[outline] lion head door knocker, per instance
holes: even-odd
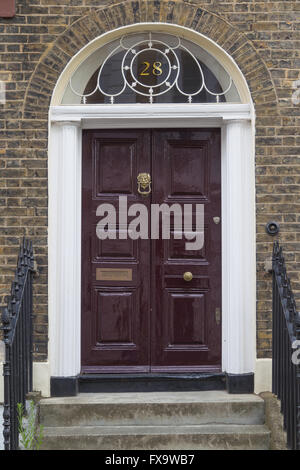
[[[142,196],[146,196],[150,194],[151,192],[151,178],[150,174],[146,173],[139,173],[137,177],[138,189],[138,193],[142,195]]]

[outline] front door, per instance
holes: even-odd
[[[173,372],[178,373],[212,371],[219,371],[221,366],[221,184],[220,129],[174,130],[83,130],[82,247],[82,373]],[[182,222],[188,211],[193,221],[192,232],[196,231],[196,205],[204,205],[204,245],[199,249],[187,249],[188,235],[179,239],[174,214],[170,209],[170,238],[162,237],[162,224],[168,215],[162,215],[158,236],[151,238],[151,226],[154,216],[150,214],[154,204],[171,208],[174,204],[183,212]],[[132,239],[126,220],[130,223],[137,215],[128,215],[128,209],[137,203],[143,203],[147,219],[142,231],[142,238]],[[111,238],[101,239],[97,236],[97,225],[107,213],[105,204],[111,204],[115,210],[115,224],[107,226]],[[138,185],[137,178],[142,172],[151,175],[151,184],[144,186]],[[144,236],[147,224],[149,237]]]

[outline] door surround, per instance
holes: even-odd
[[[49,312],[50,346],[49,357],[52,377],[75,377],[80,373],[81,305],[80,284],[81,272],[81,128],[149,128],[220,127],[222,136],[221,156],[222,180],[222,322],[222,370],[228,374],[253,374],[256,354],[256,325],[255,316],[256,308],[255,243],[255,176],[253,130],[249,105],[217,105],[186,104],[165,106],[153,105],[143,106],[142,113],[138,105],[125,106],[93,106],[51,107],[51,125],[49,157]]]
[[[222,190],[222,369],[232,378],[248,377],[253,380],[256,355],[256,272],[255,221],[255,169],[254,146],[254,115],[252,103],[241,104],[217,103],[211,104],[93,105],[51,106],[49,116],[49,157],[48,161],[49,181],[49,343],[50,376],[54,378],[74,378],[80,373],[81,309],[81,235],[81,129],[147,128],[221,127],[222,143],[221,154]],[[241,75],[240,82],[245,83],[244,78],[236,65],[236,73]],[[61,93],[60,79],[55,89]],[[52,103],[58,103],[55,90]],[[177,32],[188,29],[176,26]],[[203,36],[193,31],[193,35]]]

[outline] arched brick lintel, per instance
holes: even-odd
[[[182,0],[171,1],[161,0],[126,0],[119,3],[92,10],[86,15],[75,22],[63,33],[43,55],[34,72],[27,89],[24,103],[23,114],[25,119],[47,119],[50,102],[53,91],[61,73],[74,55],[91,41],[100,35],[104,33],[120,27],[138,23],[151,22],[171,23],[197,31],[215,42],[233,58],[244,75],[250,90],[257,114],[261,115],[271,108],[276,115],[277,99],[274,85],[269,71],[262,59],[246,36],[220,17],[191,3],[187,3]]]

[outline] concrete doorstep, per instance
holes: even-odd
[[[43,449],[73,450],[77,449],[88,450],[98,449],[109,450],[158,450],[162,449],[175,450],[249,450],[268,450],[270,443],[270,431],[265,425],[265,405],[263,399],[256,395],[230,395],[223,391],[210,391],[208,392],[178,392],[116,393],[80,394],[74,397],[42,399],[39,404],[40,424],[44,425],[44,440]]]

